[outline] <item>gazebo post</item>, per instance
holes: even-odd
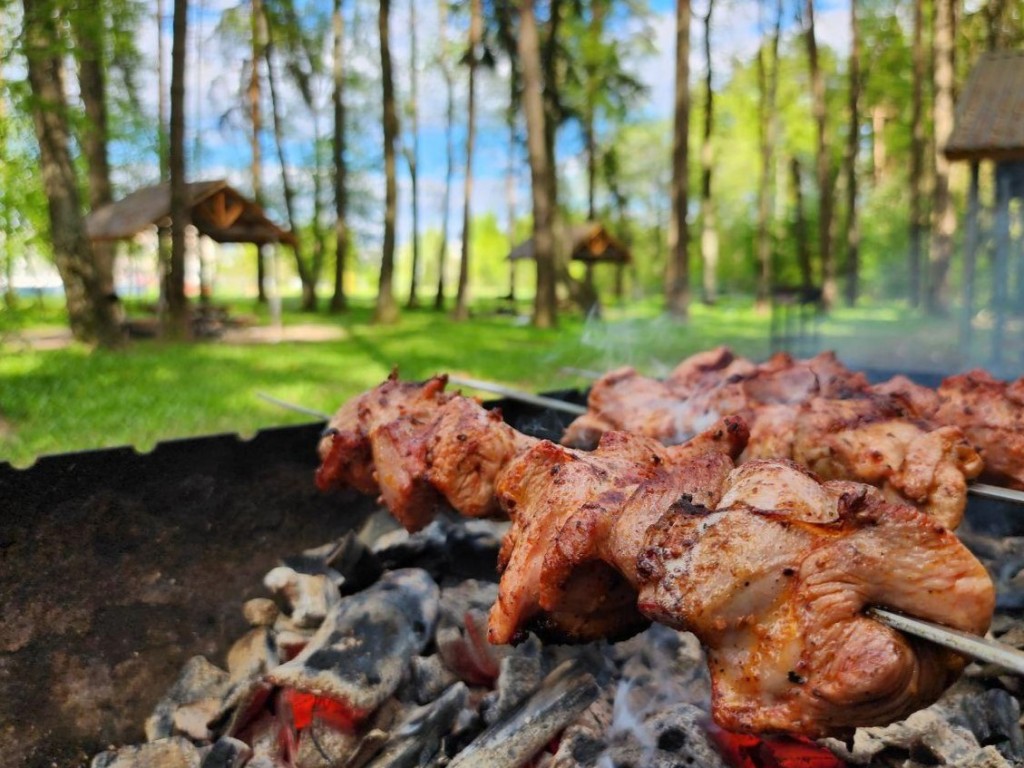
[[[960,348],[969,356],[972,337],[972,326],[977,248],[978,244],[980,200],[979,190],[980,162],[975,160],[970,163],[970,180],[964,249],[963,304],[960,327]]]
[[[1005,340],[1009,273],[1008,266],[1010,243],[1010,226],[1009,213],[1010,191],[1010,168],[1000,163],[996,171],[995,254],[993,273],[993,299],[994,321],[992,338],[991,361],[992,368],[998,371],[1002,365]]]

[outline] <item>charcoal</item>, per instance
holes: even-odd
[[[894,752],[929,765],[950,766],[959,766],[963,761],[974,760],[981,748],[973,734],[964,727],[953,725],[944,717],[941,705],[933,706],[915,713],[903,721],[882,727],[860,728],[855,732],[852,748],[834,739],[823,739],[821,743],[850,765],[870,765],[876,756]]]
[[[975,736],[979,743],[984,746],[993,745],[1006,758],[1024,763],[1024,733],[1021,728],[1020,721],[1021,714],[1019,702],[1007,692],[999,689],[993,689],[974,696],[967,696],[960,700],[960,712],[953,716],[953,722],[968,728]]]
[[[314,719],[313,723],[300,734],[294,764],[296,768],[330,768],[341,765],[346,765],[348,759],[358,748],[361,738],[353,732],[338,729]]]
[[[339,588],[342,594],[350,594],[362,590],[374,582],[383,573],[380,564],[369,548],[356,534],[350,532],[335,540],[316,548],[306,550],[299,555],[282,558],[282,564],[300,573],[312,575],[324,574]]]
[[[378,507],[364,522],[356,536],[357,541],[372,552],[376,552],[378,540],[387,534],[397,531],[404,530],[401,525],[385,507]]]
[[[123,747],[119,749],[102,752],[94,757],[90,764],[91,768],[200,768],[200,753],[192,743],[184,738],[175,736],[140,745]]]
[[[273,686],[258,676],[237,681],[227,690],[221,701],[218,711],[208,722],[208,726],[213,733],[223,735],[234,736],[260,714],[265,704],[273,692]]]
[[[451,627],[463,628],[465,615],[472,611],[488,614],[497,599],[498,591],[496,584],[472,579],[466,579],[456,586],[446,587],[441,591],[439,609],[438,628]]]
[[[388,531],[371,543],[372,551],[384,568],[395,568],[413,565],[426,569],[439,580],[444,579],[452,582],[466,578],[493,579],[495,575],[495,565],[502,538],[510,525],[506,522],[482,520],[469,520],[442,513],[424,529],[412,534],[400,529]]]
[[[309,642],[315,633],[315,629],[299,627],[287,616],[281,614],[276,621],[273,630],[277,658],[282,662],[291,660],[301,652]]]
[[[273,626],[279,614],[279,609],[275,602],[268,598],[254,598],[243,604],[243,615],[251,627],[268,627]]]
[[[442,738],[449,732],[459,713],[463,710],[469,695],[467,687],[461,682],[452,686],[436,701],[413,710],[393,730],[391,739],[385,744],[380,754],[369,764],[370,768],[410,768],[424,764],[440,750]]]
[[[230,685],[229,675],[199,655],[186,662],[178,679],[156,706],[152,715],[146,720],[145,727],[147,741],[163,739],[182,733],[182,728],[190,729],[194,728],[200,732],[192,737],[200,739],[207,738],[206,721],[217,714],[223,697]]]
[[[308,645],[293,659],[271,671],[267,679],[277,685],[332,698],[361,713],[371,712],[392,695],[407,674],[411,658],[422,651],[432,635],[438,612],[439,589],[430,575],[421,569],[406,569],[386,574],[378,583],[363,592],[343,598],[331,611]]]
[[[337,603],[340,598],[340,591],[330,576],[324,573],[314,574],[301,573],[287,566],[278,566],[266,574],[263,585],[286,601],[291,619],[297,628],[316,628],[321,624],[331,607]]]
[[[215,742],[202,760],[201,768],[241,768],[248,763],[253,754],[252,750],[245,742],[229,737],[222,737]]]
[[[419,656],[413,657],[411,666],[414,697],[418,704],[425,704],[436,699],[457,680],[455,674],[445,666],[440,657],[436,653],[425,657]]]
[[[607,747],[606,734],[611,724],[613,711],[611,695],[602,695],[586,708],[579,718],[567,727],[559,738],[559,747],[550,762],[552,768],[576,768],[576,766],[594,766]]]
[[[592,674],[579,663],[569,662],[560,666],[546,677],[538,691],[505,718],[491,726],[454,758],[450,764],[452,768],[468,768],[472,766],[487,766],[491,768],[515,768],[525,763],[535,755],[598,698],[600,690]]]
[[[489,725],[505,716],[510,712],[539,687],[543,678],[543,663],[540,642],[532,635],[527,642],[522,643],[501,659],[497,684],[497,697],[494,705],[488,712],[486,720]]]
[[[230,677],[234,681],[260,675],[278,664],[277,649],[273,633],[265,627],[258,627],[253,629],[233,644],[227,655],[227,666]]]

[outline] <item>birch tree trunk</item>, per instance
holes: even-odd
[[[531,176],[534,256],[537,270],[537,281],[533,320],[534,325],[541,328],[556,327],[558,321],[556,288],[556,269],[553,226],[554,206],[551,185],[551,158],[548,151],[547,132],[540,53],[540,47],[533,0],[519,0],[520,20],[517,43],[518,55],[520,59],[523,91],[522,96],[527,128],[527,142]]]
[[[111,347],[120,344],[121,333],[110,303],[106,301],[83,220],[76,176],[69,148],[70,139],[61,55],[56,21],[50,3],[37,0],[23,0],[24,21],[23,43],[32,97],[31,105],[34,128],[40,151],[40,164],[47,204],[54,259],[63,284],[70,328],[75,338],[81,341]]]
[[[760,170],[758,194],[757,249],[758,273],[756,291],[756,303],[759,309],[764,309],[769,301],[773,277],[773,266],[772,262],[773,242],[771,225],[773,178],[775,171],[776,132],[777,121],[776,108],[778,76],[778,53],[783,6],[781,0],[777,0],[773,30],[768,43],[769,56],[765,52],[765,44],[761,45],[758,52],[758,79],[761,98],[759,113]]]
[[[335,240],[336,262],[334,277],[334,289],[330,305],[331,312],[342,312],[348,309],[344,281],[349,240],[347,222],[347,182],[345,108],[344,25],[343,0],[333,0],[332,17],[333,46],[332,51],[332,70],[333,88],[332,95],[333,119],[332,152],[333,156],[335,215]]]
[[[454,77],[447,49],[447,8],[448,0],[438,0],[439,32],[440,40],[438,62],[445,85],[446,102],[445,135],[446,157],[446,166],[442,208],[441,234],[437,256],[437,286],[434,303],[434,309],[439,311],[444,309],[445,297],[445,273],[448,248],[450,203],[452,183],[454,172],[454,122],[455,118]]]
[[[861,90],[859,25],[857,19],[857,0],[850,0],[851,48],[848,68],[849,80],[849,128],[847,139],[845,163],[846,167],[847,220],[846,227],[846,276],[845,293],[846,303],[851,307],[856,304],[859,293],[859,254],[860,236],[857,197],[857,162],[860,133],[860,94]]]
[[[924,0],[913,0],[913,33],[912,54],[913,64],[910,175],[910,208],[908,262],[908,286],[910,307],[920,306],[922,296],[921,273],[922,257],[922,247],[927,227],[924,202],[926,197],[925,182],[925,123],[923,94],[926,76],[926,56],[924,40]]]
[[[469,318],[468,299],[469,276],[471,253],[472,222],[473,169],[476,123],[476,75],[479,59],[479,47],[482,41],[483,26],[481,0],[470,0],[470,19],[468,64],[469,68],[467,109],[466,164],[464,179],[463,223],[460,266],[455,308],[452,317],[458,322]]]
[[[247,97],[251,129],[250,148],[251,159],[250,170],[254,201],[262,208],[265,204],[262,179],[262,154],[261,139],[263,128],[261,94],[260,64],[266,39],[265,22],[262,6],[262,0],[251,0],[251,16],[252,58],[249,82],[247,88]],[[261,247],[257,246],[256,253],[257,275],[257,302],[262,305],[267,302],[265,285],[266,279],[264,260]]]
[[[934,106],[933,113],[935,148],[935,173],[933,193],[933,224],[929,257],[929,276],[926,294],[926,307],[931,314],[945,314],[948,310],[948,273],[952,258],[953,242],[956,226],[956,215],[950,190],[950,163],[943,151],[953,129],[954,106],[953,101],[954,77],[954,0],[935,0],[934,54]]]
[[[688,316],[689,290],[688,229],[687,217],[688,189],[689,71],[690,0],[676,0],[676,38],[674,116],[672,160],[671,205],[668,240],[669,250],[665,280],[666,296],[666,310],[673,317],[684,319]]]
[[[393,290],[393,283],[397,202],[396,157],[395,144],[399,130],[394,91],[389,29],[390,17],[390,0],[380,0],[378,18],[382,80],[382,95],[384,134],[384,151],[386,182],[384,228],[381,264],[374,318],[377,323],[391,323],[398,320],[399,313]]]
[[[171,199],[171,254],[165,294],[167,301],[167,315],[163,330],[166,336],[176,339],[189,338],[189,309],[185,291],[184,277],[186,240],[186,228],[189,222],[189,211],[187,197],[184,137],[185,131],[185,63],[187,39],[188,0],[174,0],[170,102],[170,133],[169,160]]]
[[[822,275],[822,300],[825,307],[831,307],[835,302],[837,291],[832,242],[833,238],[833,190],[831,166],[831,147],[827,127],[827,110],[824,77],[819,60],[815,29],[814,0],[806,0],[805,6],[806,22],[805,37],[808,54],[812,93],[812,110],[816,126],[817,139],[816,156],[816,175],[819,199],[819,212],[818,249]]]
[[[407,305],[410,309],[419,307],[418,290],[420,264],[420,247],[418,205],[418,168],[419,146],[418,103],[418,72],[416,0],[409,1],[410,78],[410,88],[409,111],[411,142],[406,157],[410,175],[412,228],[412,256],[410,290]]]
[[[701,151],[702,178],[701,193],[701,222],[702,294],[703,302],[708,305],[714,304],[717,298],[717,273],[719,249],[715,202],[712,193],[712,177],[714,165],[713,127],[714,111],[714,100],[711,46],[711,24],[715,0],[708,0],[707,12],[704,18],[705,92],[703,139]]]

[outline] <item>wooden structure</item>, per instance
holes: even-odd
[[[980,58],[969,76],[958,102],[954,130],[943,151],[951,161],[970,162],[970,182],[964,246],[963,312],[960,327],[960,341],[964,349],[969,349],[972,340],[974,310],[981,284],[978,278],[978,256],[982,251],[991,253],[991,285],[989,306],[992,314],[992,336],[988,364],[998,372],[1024,363],[1024,235],[1012,236],[1012,216],[1018,219],[1017,231],[1024,230],[1024,50],[988,53]],[[994,201],[990,225],[985,226],[980,195],[980,165],[984,160],[994,164]]]
[[[569,225],[566,229],[567,240],[571,248],[571,259],[591,265],[600,263],[629,264],[632,258],[628,247],[610,233],[604,225],[596,220],[582,223]],[[534,258],[534,247],[532,237],[513,247],[507,258],[512,261]]]
[[[253,243],[259,246],[282,243],[294,246],[295,238],[291,232],[278,226],[267,217],[261,207],[230,186],[225,180],[189,182],[186,189],[190,220],[200,233],[219,243]],[[86,232],[93,241],[129,239],[151,227],[170,227],[171,200],[170,183],[164,183],[139,189],[122,199],[92,211],[86,218]]]

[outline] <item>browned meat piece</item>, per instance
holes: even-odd
[[[718,490],[733,465],[732,460],[743,448],[747,432],[741,420],[732,418],[717,425],[687,444],[666,448],[650,438],[619,432],[606,432],[595,452],[581,452],[544,441],[514,460],[496,486],[500,502],[514,522],[503,544],[499,565],[502,576],[499,599],[491,613],[489,635],[492,643],[512,642],[532,630],[546,639],[568,642],[629,636],[646,624],[635,608],[635,562],[646,530],[668,506],[681,498],[711,505],[718,500]]]
[[[983,370],[976,370],[945,379],[937,390],[941,403],[935,413],[935,422],[959,426],[972,444],[976,446],[984,461],[983,480],[1024,491],[1024,377],[1012,383],[997,380]]]
[[[393,372],[386,381],[374,388],[346,402],[330,421],[324,436],[317,447],[321,462],[316,477],[318,487],[324,491],[334,488],[351,487],[365,494],[379,493],[379,489],[373,475],[373,464],[369,436],[376,428],[400,417],[430,418],[439,406],[451,399],[455,395],[444,392],[447,376],[436,376],[424,382],[399,382],[397,372]]]
[[[872,386],[871,390],[876,393],[894,398],[901,404],[905,413],[912,418],[929,421],[933,419],[941,401],[940,397],[936,391],[918,384],[903,375],[897,375],[886,381]]]
[[[331,422],[331,433],[321,441],[320,451],[323,461],[316,477],[321,489],[351,487],[364,493],[380,493],[380,500],[408,530],[417,530],[427,525],[444,502],[466,516],[487,516],[501,513],[493,490],[496,477],[515,454],[527,449],[535,441],[518,433],[502,421],[500,411],[486,411],[476,401],[443,391],[447,378],[438,376],[423,384],[400,383],[393,375],[387,382],[345,404]]]
[[[854,480],[878,486],[894,501],[910,502],[950,529],[958,526],[966,506],[967,481],[978,476],[982,467],[981,459],[957,428],[945,427],[929,431],[917,423],[903,417],[900,403],[882,396],[865,396],[846,400],[815,398],[802,405],[792,407],[791,452],[782,452],[783,440],[778,439],[782,415],[780,411],[770,413],[776,424],[776,432],[763,446],[755,439],[764,433],[756,423],[744,460],[755,458],[787,458],[806,466],[826,480]]]
[[[713,681],[713,716],[725,728],[750,731],[788,731],[818,736],[896,720],[932,702],[959,675],[965,660],[944,649],[904,636],[862,615],[865,606],[879,604],[978,635],[986,632],[994,607],[994,589],[983,567],[951,533],[909,506],[888,503],[876,489],[849,482],[818,483],[806,470],[793,464],[755,461],[734,470],[717,507],[673,506],[649,532],[639,560],[640,608],[649,618],[696,633],[706,648]]]

